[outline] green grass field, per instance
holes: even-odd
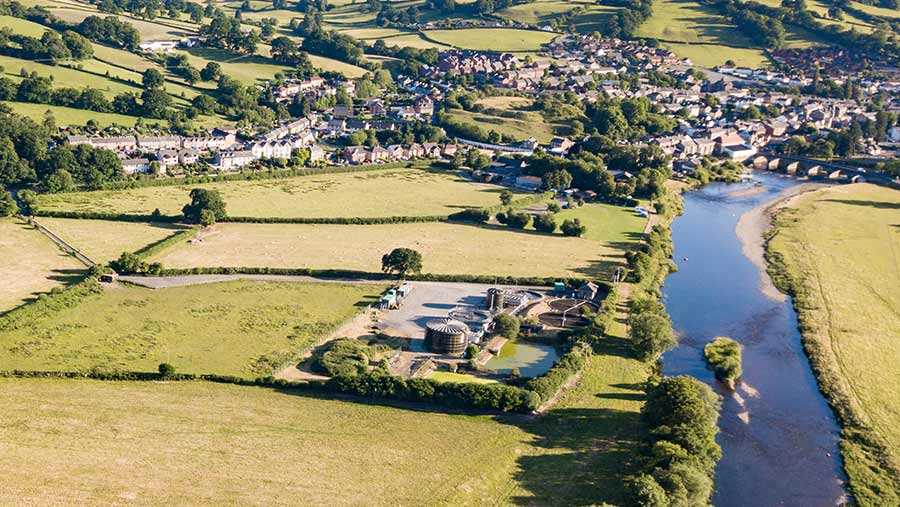
[[[585,235],[586,239],[603,242],[622,243],[632,243],[641,234],[648,219],[638,216],[631,208],[614,206],[603,204],[585,204],[584,206],[562,211],[557,214],[557,222],[561,224],[566,219],[579,219],[587,228]]]
[[[768,61],[761,50],[754,48],[754,44],[735,26],[711,9],[691,0],[661,0],[654,2],[652,16],[638,28],[637,36],[659,39],[679,55],[690,58],[696,64],[703,66],[711,66],[721,64],[728,60],[732,60],[739,65],[757,67]]]
[[[470,29],[448,30],[431,30],[423,33],[428,40],[462,49],[487,50],[515,52],[528,51],[535,51],[554,38],[559,34],[539,31],[501,28],[474,28]]]
[[[148,214],[158,207],[163,214],[179,215],[182,207],[190,201],[189,194],[192,188],[199,187],[218,190],[225,200],[228,213],[233,216],[272,217],[362,217],[448,215],[467,207],[480,207],[498,205],[501,187],[471,182],[453,173],[438,170],[406,169],[388,169],[384,170],[267,180],[227,182],[203,185],[152,187],[118,191],[103,191],[41,195],[38,207],[44,210],[95,211],[135,214]]]
[[[35,219],[41,224],[96,262],[104,263],[119,257],[122,252],[133,252],[167,237],[184,227],[168,224],[154,224],[72,219],[42,218]]]
[[[177,268],[224,266],[239,267],[260,266],[283,267],[340,268],[367,271],[380,271],[382,255],[397,247],[409,247],[423,253],[425,273],[527,276],[574,276],[607,277],[623,262],[625,250],[634,244],[645,223],[611,210],[607,215],[611,218],[603,238],[589,234],[593,239],[564,237],[560,234],[549,235],[528,231],[519,231],[499,226],[480,226],[452,223],[418,223],[371,225],[281,225],[259,224],[217,224],[213,229],[200,234],[201,241],[174,246],[154,259],[166,267]],[[630,242],[622,242],[623,238],[632,238]]]
[[[123,115],[112,113],[100,113],[92,111],[52,105],[2,101],[15,112],[39,122],[43,121],[47,111],[51,112],[56,121],[57,126],[83,125],[92,120],[102,127],[114,124],[126,126],[134,126],[139,117]],[[157,120],[162,124],[165,120]]]
[[[491,418],[441,414],[311,398],[266,390],[195,382],[166,383],[111,383],[88,381],[0,380],[0,395],[4,400],[4,423],[0,429],[0,467],[8,471],[0,476],[0,504],[56,504],[152,506],[187,503],[197,506],[248,505],[372,505],[377,506],[455,504],[483,505],[496,496],[514,471],[517,452],[527,449],[532,436],[513,426],[495,422]]]
[[[135,371],[155,371],[160,363],[168,362],[184,373],[211,373],[249,377],[272,374],[300,356],[307,348],[356,313],[362,305],[376,301],[383,287],[376,285],[353,286],[349,285],[238,281],[154,290],[124,285],[112,287],[86,298],[75,306],[44,315],[29,316],[14,329],[0,330],[0,345],[5,352],[0,360],[0,369],[84,371],[94,368]]]
[[[776,219],[777,233],[769,244],[770,253],[781,254],[786,270],[775,275],[787,275],[794,290],[803,336],[822,385],[839,414],[859,420],[868,430],[857,427],[843,434],[842,451],[853,494],[861,505],[896,505],[900,498],[900,482],[880,461],[893,461],[896,472],[900,457],[900,370],[896,367],[900,359],[900,191],[864,184],[828,188],[801,196]],[[872,436],[887,447],[889,456],[882,455],[882,451],[861,445],[857,432]]]
[[[547,143],[558,133],[566,129],[565,125],[548,122],[539,112],[530,110],[533,103],[531,99],[520,97],[488,97],[477,102],[486,108],[483,112],[475,112],[458,109],[450,109],[445,112],[459,121],[479,126],[487,132],[492,130],[520,141],[533,137],[542,143]]]
[[[24,303],[40,294],[65,284],[74,282],[80,279],[86,268],[74,258],[64,253],[44,235],[24,223],[12,218],[1,218],[0,223],[0,314]]]

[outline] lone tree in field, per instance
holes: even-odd
[[[422,257],[419,252],[408,248],[396,248],[382,257],[382,271],[386,273],[396,273],[399,278],[403,278],[408,274],[413,274],[420,273],[422,269]]]
[[[507,206],[512,202],[513,197],[513,193],[509,190],[504,189],[500,194],[499,197],[502,205]]]
[[[182,211],[186,220],[193,223],[202,223],[205,225],[211,225],[210,220],[212,223],[226,218],[225,203],[218,191],[196,188],[190,191],[191,202],[185,206]]]

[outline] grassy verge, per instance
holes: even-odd
[[[900,356],[900,225],[897,218],[900,207],[900,192],[871,185],[853,185],[825,189],[798,197],[776,217],[774,233],[766,246],[771,278],[779,288],[793,296],[805,347],[821,389],[831,404],[842,427],[841,449],[853,496],[861,505],[900,506],[900,403],[896,395],[900,386],[900,371],[896,366]]]

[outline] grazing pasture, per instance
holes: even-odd
[[[0,223],[0,314],[24,303],[40,294],[67,283],[79,280],[85,269],[84,265],[58,248],[50,239],[21,221],[10,218],[1,218]]]
[[[0,369],[83,371],[98,369],[155,372],[159,363],[168,362],[184,373],[209,373],[253,377],[272,374],[300,356],[309,346],[330,333],[343,321],[353,316],[360,306],[375,302],[383,287],[376,285],[356,286],[337,284],[235,281],[155,290],[120,284],[87,296],[76,305],[44,314],[26,315],[11,329],[4,329],[0,320],[0,346],[4,351],[0,363]]]
[[[900,359],[900,191],[867,184],[855,184],[824,189],[799,196],[776,218],[776,233],[769,245],[769,253],[781,259],[774,269],[775,278],[789,285],[794,293],[802,333],[813,364],[819,372],[819,381],[839,412],[861,422],[866,428],[844,432],[842,451],[853,494],[869,505],[888,505],[897,501],[897,476],[879,462],[884,459],[900,464],[900,370],[896,367]],[[856,434],[860,431],[886,447],[884,452],[867,446]],[[882,495],[894,490],[893,501]]]
[[[364,217],[448,215],[467,207],[480,207],[498,205],[501,187],[471,182],[453,173],[435,170],[411,169],[387,169],[352,173],[328,174],[280,179],[226,182],[209,184],[142,188],[116,191],[102,191],[41,195],[38,206],[42,210],[93,211],[147,215],[157,208],[165,215],[179,215],[182,207],[190,201],[189,194],[192,188],[198,187],[220,191],[227,205],[228,214],[234,216],[269,217]]]

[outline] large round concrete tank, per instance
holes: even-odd
[[[430,321],[426,324],[426,342],[432,351],[444,354],[459,355],[463,353],[467,345],[468,326],[464,323],[458,320],[449,318],[437,319]]]
[[[500,289],[495,288],[491,288],[487,290],[486,306],[488,310],[501,310],[504,306],[504,292]]]

